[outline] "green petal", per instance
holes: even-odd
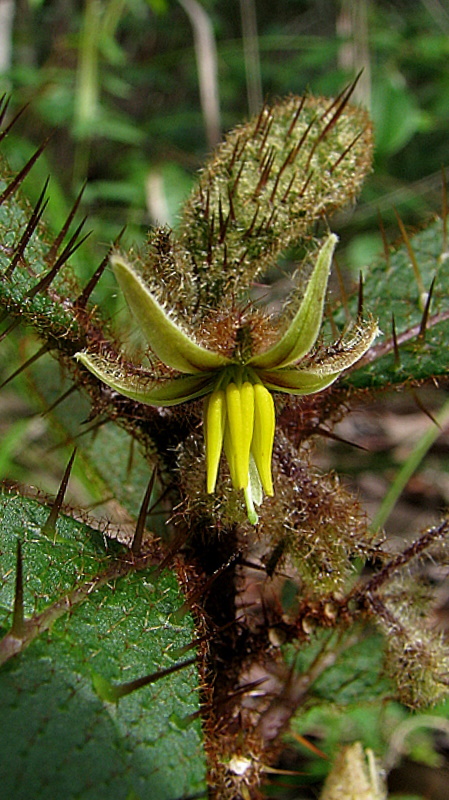
[[[119,393],[141,403],[154,406],[173,406],[205,395],[213,388],[215,377],[210,375],[192,375],[167,380],[162,383],[158,383],[144,375],[128,374],[116,364],[108,360],[95,355],[91,355],[81,351],[74,356],[93,374],[101,381]]]
[[[306,395],[321,391],[333,383],[343,371],[357,362],[368,350],[379,331],[376,320],[369,320],[364,326],[359,325],[352,338],[331,347],[320,356],[301,367],[294,369],[257,370],[257,374],[267,388],[277,391],[300,395]]]
[[[335,234],[330,234],[319,251],[316,263],[300,306],[295,316],[286,331],[277,343],[264,353],[254,356],[248,363],[256,368],[271,369],[277,369],[288,366],[296,362],[310,352],[318,336],[321,326],[327,285],[333,254],[338,238]]]
[[[324,351],[322,357],[320,354],[308,364],[304,368],[308,373],[323,376],[346,370],[358,361],[368,350],[379,332],[377,321],[371,319],[364,326],[359,325],[351,339],[343,339],[341,343]]]
[[[333,383],[339,376],[341,371],[323,376],[317,375],[316,373],[303,370],[294,369],[270,370],[258,370],[258,375],[266,387],[274,391],[284,392],[296,395],[306,395],[315,393],[321,391]]]
[[[199,345],[187,336],[169,316],[145,284],[133,267],[119,255],[114,255],[111,260],[115,275],[128,304],[149,344],[152,350],[158,357],[165,364],[184,373],[193,373],[216,369],[231,363],[229,359],[222,355],[211,351]]]

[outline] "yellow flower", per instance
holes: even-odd
[[[222,452],[224,448],[233,487],[238,490],[243,490],[249,519],[254,524],[258,521],[255,506],[262,502],[263,494],[273,495],[271,461],[275,430],[275,412],[271,391],[302,395],[319,392],[334,382],[343,370],[355,363],[369,348],[378,331],[374,319],[358,326],[353,337],[319,353],[312,354],[322,323],[326,290],[334,250],[338,239],[331,233],[322,246],[297,312],[275,344],[263,352],[252,355],[243,362],[239,356],[233,359],[201,346],[172,319],[132,266],[119,255],[113,256],[112,263],[117,280],[134,315],[154,354],[165,364],[178,372],[179,376],[161,381],[150,374],[127,374],[110,361],[97,355],[83,352],[76,356],[95,376],[118,392],[141,403],[157,406],[171,406],[204,396],[204,423],[206,454],[206,486],[208,494],[214,492]]]

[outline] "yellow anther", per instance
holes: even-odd
[[[251,449],[257,468],[263,488],[266,494],[272,496],[273,494],[273,487],[271,469],[271,463],[275,429],[275,412],[273,399],[270,392],[261,384],[255,384],[254,387],[254,429]]]

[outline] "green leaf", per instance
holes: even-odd
[[[287,369],[281,370],[260,370],[258,372],[265,386],[274,391],[285,392],[291,394],[302,395],[313,394],[326,388],[334,382],[339,376],[340,372],[323,376],[303,370]]]
[[[0,775],[3,795],[17,800],[64,799],[102,800],[106,797],[121,800],[133,795],[143,800],[169,800],[203,791],[205,770],[200,723],[195,718],[198,707],[198,676],[192,663],[123,697],[116,703],[107,702],[98,685],[120,685],[189,661],[194,651],[182,652],[195,636],[191,617],[184,616],[181,624],[173,624],[170,616],[183,604],[174,575],[166,571],[160,574],[152,566],[136,571],[129,559],[120,558],[121,549],[81,522],[65,517],[58,518],[56,542],[41,533],[49,509],[18,496],[3,496],[0,503],[2,531],[2,579],[0,585],[0,604],[4,633],[11,625],[15,578],[15,552],[18,537],[22,542],[24,578],[25,647],[0,668],[0,702],[3,736]],[[0,653],[8,639],[8,634],[0,643]]]
[[[414,94],[408,90],[402,75],[394,72],[386,73],[375,82],[373,92],[372,113],[374,125],[377,158],[390,156],[404,147],[406,143],[410,140],[420,127],[422,116]]]
[[[447,253],[442,219],[437,219],[426,228],[411,238],[410,243],[420,275],[418,279],[406,244],[390,255],[389,264],[381,257],[370,268],[366,275],[364,287],[364,306],[377,320],[383,335],[358,367],[344,381],[358,387],[385,388],[410,382],[424,381],[448,375],[447,343],[449,339],[449,258]],[[420,329],[423,318],[423,289],[428,292],[435,277],[435,283],[424,337],[420,336]],[[392,329],[392,316],[394,319],[400,359],[398,364],[394,353]]]

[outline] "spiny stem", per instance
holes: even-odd
[[[178,624],[186,614],[190,612],[193,606],[198,599],[208,593],[214,582],[228,569],[234,564],[241,554],[240,549],[231,555],[229,559],[217,569],[213,573],[203,586],[202,585],[189,594],[187,599],[171,616],[172,621]]]
[[[396,574],[404,566],[427,550],[433,543],[447,536],[449,528],[449,521],[445,520],[438,525],[433,527],[426,531],[416,540],[411,545],[401,552],[385,565],[382,569],[366,582],[359,586],[354,594],[363,596],[370,595],[377,591]]]

